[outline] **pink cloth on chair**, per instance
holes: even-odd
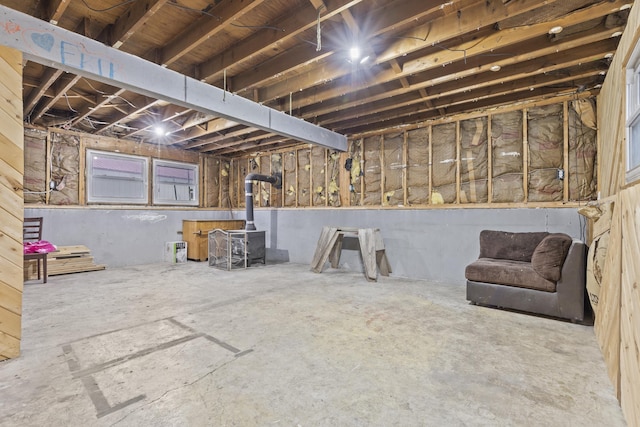
[[[40,253],[47,253],[52,252],[58,250],[55,246],[49,242],[44,240],[32,242],[23,242],[24,250],[23,254]]]

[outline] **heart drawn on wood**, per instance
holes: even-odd
[[[53,46],[54,42],[54,37],[50,34],[44,34],[34,33],[30,36],[35,44],[48,52],[50,52]]]

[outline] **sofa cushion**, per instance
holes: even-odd
[[[517,232],[519,233],[510,232],[487,230],[483,230],[480,234],[480,253],[479,258],[489,258],[530,262],[533,253],[539,244],[550,233],[546,232]]]
[[[476,282],[484,282],[538,290],[550,292],[555,292],[556,288],[556,283],[548,280],[538,274],[533,268],[530,262],[481,258],[466,267],[465,272],[465,279]]]
[[[536,248],[532,256],[531,261],[533,269],[539,274],[546,279],[554,282],[560,280],[562,267],[572,242],[572,238],[566,234],[560,233],[553,233],[544,238]]]

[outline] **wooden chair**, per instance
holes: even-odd
[[[32,218],[24,218],[23,225],[23,242],[34,242],[42,240],[42,229],[43,217],[34,217]],[[37,277],[39,281],[41,278],[41,261],[42,263],[42,273],[43,283],[47,283],[47,253],[31,253],[27,254],[24,254],[24,261],[37,260]]]

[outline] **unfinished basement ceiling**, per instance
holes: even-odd
[[[1,4],[52,23],[273,108],[349,136],[411,124],[435,118],[534,99],[586,92],[597,94],[626,23],[630,1],[556,0],[455,0],[447,3],[421,0],[1,0]],[[67,73],[28,61],[24,68],[24,118],[26,123],[149,142],[231,157],[296,145],[297,141]],[[358,45],[361,56],[351,59],[351,48]],[[161,136],[156,132],[158,124],[165,126]]]

